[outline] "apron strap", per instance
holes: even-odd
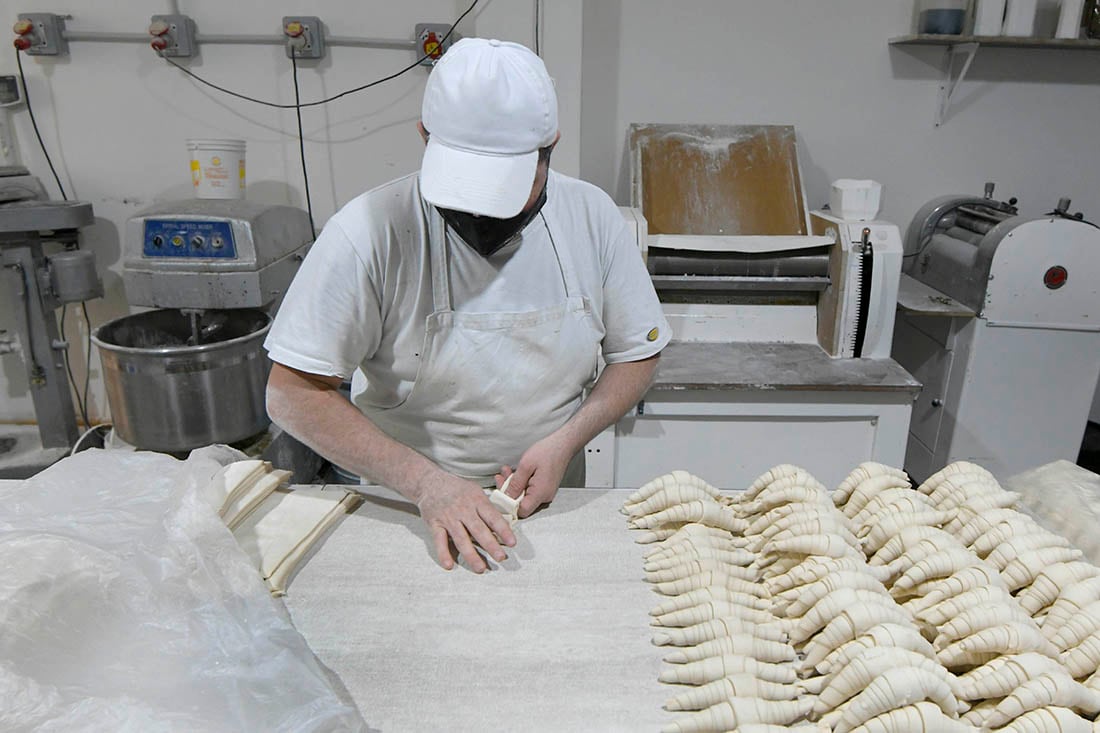
[[[446,228],[444,220],[435,207],[425,202],[427,210],[428,228],[428,243],[430,255],[430,273],[432,281],[433,303],[433,312],[451,311],[453,307],[451,300],[447,251]]]
[[[538,214],[542,220],[559,266],[567,298],[573,297],[581,293],[579,282],[572,258],[568,247],[558,247],[550,227],[548,218],[545,213],[545,208]]]

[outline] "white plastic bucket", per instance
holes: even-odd
[[[246,142],[242,140],[195,139],[186,141],[191,158],[190,168],[195,197],[202,199],[239,199],[244,198],[246,180],[245,161]]]
[[[871,180],[839,179],[831,183],[830,198],[830,208],[833,213],[843,219],[864,221],[874,219],[880,208],[882,187],[881,183]]]

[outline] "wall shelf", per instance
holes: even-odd
[[[891,38],[888,44],[892,46],[938,46],[944,48],[943,80],[940,86],[935,125],[940,127],[947,117],[952,98],[965,77],[980,46],[998,48],[1053,49],[1068,50],[1100,50],[1100,39],[1062,39],[1033,37],[915,34]],[[961,65],[956,63],[957,57],[962,57]]]
[[[990,47],[1079,50],[1100,50],[1100,39],[1065,39],[1001,36],[975,36],[924,34],[916,34],[894,37],[889,40],[889,45],[900,46],[952,46],[962,44],[975,44]]]

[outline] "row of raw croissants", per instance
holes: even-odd
[[[645,551],[644,577],[664,599],[651,611],[655,644],[666,649],[660,680],[675,686],[665,708],[680,713],[662,730],[672,733],[692,731],[879,733],[955,733],[965,731],[1002,731],[1018,733],[1100,733],[1100,626],[1100,567],[1084,560],[1080,551],[1019,508],[1019,495],[1003,489],[989,472],[972,462],[953,463],[915,488],[902,470],[876,463],[862,463],[832,492],[799,466],[780,465],[764,473],[745,491],[726,495],[690,473],[678,470],[649,482],[629,497],[622,508]]]

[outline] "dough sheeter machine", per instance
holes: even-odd
[[[840,482],[851,466],[867,459],[901,465],[912,402],[920,385],[890,357],[902,247],[898,228],[885,221],[846,220],[829,211],[810,211],[806,204],[792,126],[684,125],[632,125],[630,135],[633,205],[622,210],[644,258],[674,334],[663,354],[657,380],[641,405],[588,448],[589,485],[630,486],[684,465],[727,479],[730,488],[742,488],[762,471],[793,456],[827,484]]]
[[[1063,199],[1052,213],[1037,217],[1020,215],[1014,201],[1000,202],[993,198],[993,184],[987,184],[985,196],[946,196],[933,199],[916,214],[905,236],[905,264],[894,341],[894,357],[926,385],[915,405],[904,465],[915,480],[922,480],[939,466],[958,460],[976,461],[999,475],[1008,475],[1059,459],[1076,460],[1100,369],[1100,228],[1067,213],[1069,201]]]

